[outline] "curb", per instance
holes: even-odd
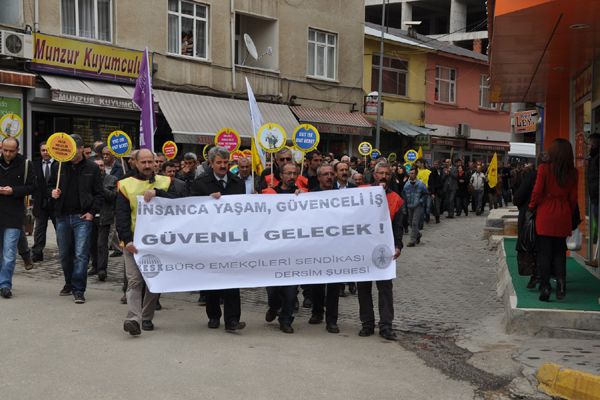
[[[551,396],[576,400],[595,400],[600,399],[600,376],[576,370],[568,369],[564,368],[557,364],[551,363],[544,363],[538,370],[536,376],[539,383],[538,389]]]

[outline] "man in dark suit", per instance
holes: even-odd
[[[33,196],[34,200],[33,205],[33,214],[35,218],[34,239],[34,243],[32,249],[32,256],[33,262],[39,262],[43,261],[43,253],[46,243],[46,235],[49,218],[56,230],[56,223],[52,208],[52,203],[47,194],[49,192],[48,185],[54,161],[50,156],[48,152],[46,142],[40,143],[40,151],[41,159],[33,161],[33,167],[36,178],[36,188]]]
[[[356,184],[349,182],[350,173],[350,169],[349,164],[343,161],[340,161],[334,165],[335,177],[336,178],[335,182],[335,186],[337,189],[341,189],[356,188]]]
[[[192,182],[190,193],[191,196],[210,196],[217,200],[223,195],[245,194],[245,184],[239,177],[233,174],[228,170],[229,158],[229,152],[223,147],[216,146],[209,150],[208,157],[210,168]],[[203,292],[206,296],[206,311],[209,319],[208,327],[212,329],[217,329],[220,324],[220,319],[222,314],[220,304],[221,299],[223,299],[223,309],[225,328],[226,331],[231,332],[245,328],[245,322],[240,321],[241,309],[240,290],[235,288],[215,290]]]

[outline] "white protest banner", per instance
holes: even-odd
[[[242,195],[222,196],[218,201],[208,196],[173,199],[155,198],[147,204],[139,195],[134,244],[138,250],[135,259],[150,290],[155,293],[232,288],[240,288],[340,282],[352,282],[393,279],[397,274],[393,257],[395,249],[386,195],[380,186],[340,191],[336,190],[309,193],[268,195]]]

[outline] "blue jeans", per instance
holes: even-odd
[[[90,254],[91,236],[92,232],[93,222],[81,219],[80,214],[56,217],[57,227],[56,232],[61,264],[65,279],[65,283],[72,286],[72,293],[81,293],[85,292],[87,281],[87,270]]]
[[[16,263],[17,247],[21,233],[21,229],[11,228],[0,228],[0,238],[2,239],[0,242],[0,253],[2,257],[0,264],[0,288],[12,288],[12,278]]]
[[[483,211],[483,202],[484,190],[475,190],[473,193],[473,201],[475,205],[476,212],[478,213],[482,213]]]

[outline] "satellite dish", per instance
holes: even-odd
[[[244,33],[243,38],[244,36],[244,41],[248,52],[251,57],[256,60],[258,59],[258,55],[257,50],[253,41],[251,37],[246,33]]]

